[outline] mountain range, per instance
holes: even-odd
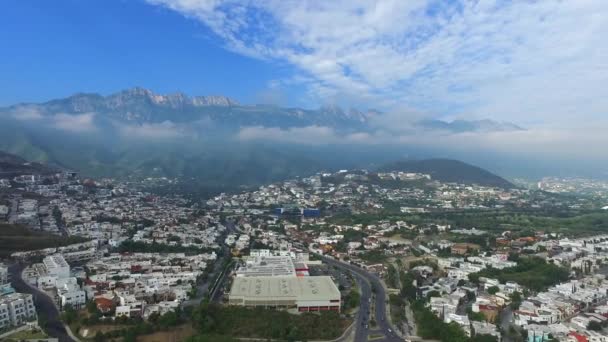
[[[18,116],[22,113],[44,117],[60,114],[77,115],[95,113],[98,117],[124,123],[142,125],[170,122],[175,124],[212,123],[213,127],[234,130],[243,127],[254,126],[286,128],[315,126],[330,127],[338,131],[369,131],[374,129],[374,119],[383,115],[380,111],[374,110],[343,109],[337,106],[324,106],[317,109],[287,108],[271,105],[241,105],[236,101],[224,96],[198,96],[190,97],[180,92],[166,95],[156,93],[144,88],[136,87],[105,96],[92,93],[78,93],[63,99],[57,99],[42,103],[23,103],[0,109],[3,113]],[[414,122],[415,127],[431,130],[443,130],[453,132],[522,130],[522,128],[514,124],[489,120],[456,120],[451,122],[427,119]]]
[[[424,160],[402,160],[385,164],[377,169],[378,172],[388,172],[397,171],[422,173],[431,175],[432,179],[444,182],[450,182],[471,185],[478,185],[496,187],[508,189],[515,186],[505,179],[479,167],[456,160],[444,159],[426,159]],[[27,174],[49,174],[59,172],[59,168],[42,163],[28,161],[20,157],[0,150],[0,176],[13,176]],[[251,161],[254,163],[245,167],[256,170],[255,163],[262,165],[268,160],[260,160],[258,156],[254,155]],[[235,165],[231,165],[233,176],[247,174],[247,170],[241,170]],[[216,180],[218,185],[224,184],[222,175],[216,174],[207,176]],[[307,174],[313,173],[315,168],[301,166],[300,173]],[[253,181],[261,181],[257,179],[249,179],[245,178],[242,185],[249,184]],[[262,181],[269,182],[274,179],[270,178]],[[225,188],[218,186],[219,192]]]
[[[336,144],[328,143],[314,144],[314,135],[303,142],[263,140],[241,140],[238,133],[247,128],[259,128],[289,132],[293,129],[326,129],[341,135],[373,134],[378,124],[388,114],[375,110],[344,109],[337,106],[326,106],[316,109],[289,108],[272,105],[244,105],[224,96],[187,96],[181,93],[163,95],[138,87],[105,96],[91,93],[78,93],[69,97],[40,103],[21,103],[0,109],[0,149],[33,161],[42,162],[77,171],[90,176],[165,176],[191,179],[206,186],[249,185],[269,182],[323,170],[333,170],[343,168],[371,168],[403,157],[421,159],[436,155],[434,151],[399,145],[387,146]],[[460,133],[464,132],[522,130],[518,125],[488,120],[464,121],[426,120],[414,121],[411,125],[416,131]]]

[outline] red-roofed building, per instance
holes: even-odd
[[[568,342],[589,342],[587,336],[574,332],[572,332],[568,334]]]
[[[532,237],[522,237],[518,239],[519,242],[532,243],[536,241],[536,238]]]
[[[99,311],[103,313],[107,313],[113,310],[115,306],[115,303],[111,300],[103,297],[99,297],[94,299],[97,307]]]
[[[500,311],[498,306],[494,305],[480,304],[479,307],[479,312],[483,314],[487,322],[494,322],[496,321]]]
[[[87,285],[92,286],[96,286],[97,284],[97,283],[88,278],[87,277],[84,281],[84,284]]]
[[[307,272],[309,271],[308,266],[304,263],[299,262],[295,263],[295,270],[301,272]]]

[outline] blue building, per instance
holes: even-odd
[[[315,218],[320,217],[320,210],[315,208],[306,208],[308,209],[303,209],[302,212],[303,217],[308,218]]]

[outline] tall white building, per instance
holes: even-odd
[[[68,278],[58,279],[56,283],[57,292],[62,310],[68,305],[72,306],[73,308],[78,310],[84,307],[86,303],[86,294],[79,286],[75,277]]]
[[[32,321],[37,319],[36,312],[32,296],[33,295],[21,293],[13,293],[11,294],[0,297],[0,329],[1,329],[13,326],[18,326],[28,321]]]
[[[86,304],[86,292],[81,289],[77,282],[76,278],[70,276],[70,267],[69,265],[61,254],[54,254],[43,259],[43,264],[47,274],[37,277],[38,287],[49,289],[50,288],[55,288],[57,295],[57,303],[62,310],[68,305],[69,305],[76,309],[80,309]]]
[[[0,263],[0,285],[8,283],[8,269],[5,265]]]
[[[49,276],[53,276],[58,278],[58,279],[70,277],[70,267],[61,254],[53,254],[55,255],[48,256],[43,259],[43,263],[47,271]]]

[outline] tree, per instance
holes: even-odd
[[[473,282],[478,282],[480,276],[491,278],[496,278],[502,283],[512,281],[536,291],[541,291],[552,285],[562,282],[568,279],[570,272],[564,268],[551,263],[547,263],[544,259],[537,257],[522,257],[516,266],[502,269],[487,268],[477,273],[470,274],[469,279]]]
[[[520,304],[521,305],[522,300],[522,296],[517,290],[510,295],[511,303],[511,307],[515,310],[519,309]]]
[[[239,307],[226,307],[215,304],[207,304],[194,311],[195,322],[202,320],[197,326],[203,328],[210,328],[210,330],[200,330],[206,333],[223,334],[232,334],[236,336],[242,336],[279,339],[285,340],[294,337],[298,340],[315,339],[334,339],[342,333],[343,322],[337,312],[305,313],[298,315],[292,315],[284,311],[278,311],[259,308],[251,309]],[[212,325],[205,324],[210,320],[214,321]]]
[[[387,280],[387,284],[393,288],[398,288],[399,279],[398,278],[399,276],[396,268],[391,264],[389,264],[388,269]]]
[[[239,340],[228,336],[222,335],[213,335],[203,334],[201,335],[197,335],[189,338],[184,342],[239,342]]]
[[[292,325],[287,328],[288,332],[286,338],[288,342],[294,342],[300,339],[298,330],[297,326],[293,325]]]
[[[86,304],[87,311],[92,314],[97,312],[98,311],[97,306],[94,300],[90,300],[92,301],[88,301]]]
[[[469,340],[465,333],[459,325],[453,322],[449,324],[444,323],[444,322],[427,308],[426,308],[422,302],[416,301],[411,306],[414,313],[414,317],[418,327],[418,335],[426,339],[432,339],[439,340],[443,342],[468,342]]]
[[[95,336],[94,338],[94,342],[102,342],[106,341],[106,338],[103,332],[99,331]]]
[[[486,318],[484,314],[480,312],[473,312],[471,308],[467,308],[467,314],[470,320],[476,321],[480,321],[481,322],[486,320]]]
[[[596,321],[590,321],[587,327],[587,329],[595,331],[601,331],[602,329],[603,328],[601,323]]]
[[[414,285],[415,278],[413,274],[409,272],[401,272],[400,275],[402,287],[401,291],[401,295],[411,302],[417,299],[417,289]]]
[[[402,297],[398,295],[394,294],[390,294],[389,297],[389,302],[391,305],[398,306],[403,306],[405,303]]]
[[[519,260],[519,255],[520,254],[516,253],[511,252],[507,258],[507,260],[512,261],[518,262]]]
[[[63,309],[64,312],[63,312],[61,316],[62,320],[68,324],[68,325],[74,322],[75,322],[78,317],[78,313],[76,311],[70,304],[66,304]]]
[[[350,289],[352,290],[345,296],[345,299],[344,304],[345,310],[355,308],[359,306],[360,304],[360,295],[358,291],[354,289]]]
[[[137,338],[135,331],[132,329],[126,329],[128,330],[124,330],[123,337],[123,342],[136,342]]]
[[[475,284],[479,284],[479,277],[480,277],[478,273],[472,273],[468,275],[469,281]]]
[[[485,334],[481,334],[479,335],[475,335],[471,340],[471,342],[496,342],[498,341],[497,337],[490,335]]]
[[[492,286],[488,288],[488,293],[494,295],[499,292],[500,289],[496,286]]]
[[[438,291],[434,290],[427,292],[427,299],[429,299],[433,297],[440,297],[441,295]]]

